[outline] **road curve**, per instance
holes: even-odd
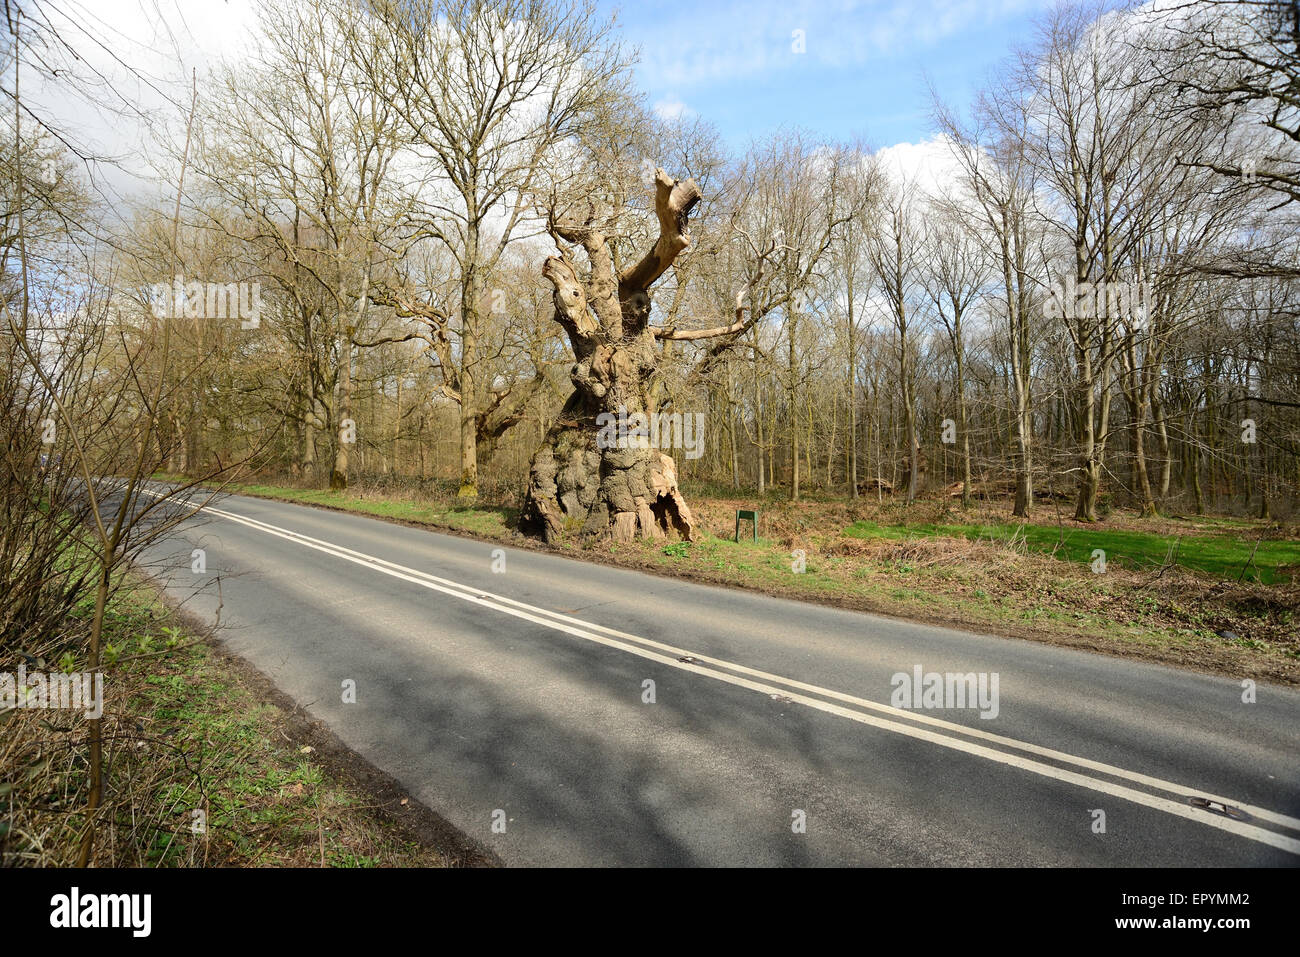
[[[1240,681],[657,577],[303,506],[227,495],[145,553],[146,567],[187,610],[210,620],[221,600],[222,639],[348,744],[471,837],[513,865],[873,865],[1296,866],[1300,859],[1300,693],[1264,684],[1247,704]],[[921,673],[997,675],[996,715],[948,697],[923,708],[894,707],[896,690],[920,667]],[[192,571],[195,548],[205,550],[206,570]]]

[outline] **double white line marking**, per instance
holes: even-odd
[[[1300,839],[1189,805],[1186,798],[1197,796],[1240,809],[1258,821],[1267,822],[1293,833],[1300,833],[1300,820],[1237,800],[986,731],[949,722],[921,712],[909,711],[776,675],[595,624],[478,589],[338,545],[208,505],[198,505],[203,511],[434,591],[672,667],[769,695],[778,695],[817,710],[1136,803],[1300,855]],[[1143,786],[1145,791],[1083,772],[1087,771]],[[1034,758],[1048,759],[1080,770],[1048,764]],[[1178,801],[1150,791],[1180,796]]]

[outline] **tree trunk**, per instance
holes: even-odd
[[[357,330],[363,326],[369,303],[370,279],[370,267],[367,261],[362,279],[356,314],[350,325],[345,322],[343,347],[345,352],[339,420],[340,431],[337,436],[335,465],[331,473],[330,488],[338,491],[347,487],[349,476],[349,446],[356,443],[356,426],[353,410],[354,379],[353,374],[354,341]]]
[[[331,490],[341,490],[347,488],[349,467],[349,448],[355,424],[352,417],[352,329],[349,325],[345,331],[341,345],[344,352],[343,374],[339,407],[338,431],[335,437],[335,456],[329,483]]]
[[[847,302],[848,378],[849,412],[848,434],[849,444],[847,469],[850,489],[850,498],[855,500],[859,497],[858,484],[858,438],[856,376],[856,321],[854,313],[854,294],[853,271],[849,270],[847,278]]]
[[[395,378],[395,412],[391,451],[392,471],[395,477],[400,474],[399,449],[402,415],[402,375],[399,371]]]
[[[755,398],[754,406],[755,410],[756,459],[757,465],[757,494],[760,499],[765,495],[766,487],[764,467],[765,463],[762,397],[757,352],[752,366]]]
[[[1080,456],[1078,494],[1075,521],[1096,522],[1096,503],[1101,477],[1101,463],[1097,456],[1095,424],[1094,418],[1096,403],[1094,379],[1086,336],[1081,320],[1078,342],[1083,345],[1076,344],[1078,409],[1078,426],[1080,430]]]
[[[791,461],[791,472],[790,501],[798,502],[800,490],[799,449],[798,430],[796,352],[796,314],[792,308],[787,324],[788,338],[788,364],[789,383],[787,389],[787,405],[789,412],[789,446]]]
[[[1013,512],[1014,517],[1027,517],[1033,504],[1032,415],[1030,387],[1028,332],[1023,332],[1024,339],[1020,359],[1013,364],[1013,375],[1015,379],[1016,400],[1015,423],[1018,457],[1015,479],[1015,497]]]
[[[315,480],[317,468],[316,430],[312,423],[304,421],[302,433],[301,470],[304,480],[311,482]]]
[[[960,425],[962,436],[962,509],[969,509],[972,503],[971,498],[971,454],[969,436],[968,412],[964,386],[959,378],[958,388]]]
[[[694,180],[676,181],[659,169],[656,176],[656,209],[661,229],[657,243],[639,262],[619,274],[615,273],[607,235],[599,227],[554,225],[555,234],[566,243],[582,246],[591,269],[588,277],[580,279],[568,249],[546,260],[542,275],[554,285],[555,320],[565,330],[576,360],[569,375],[575,388],[531,463],[529,482],[520,518],[521,531],[554,541],[571,532],[618,541],[663,537],[675,530],[685,541],[695,538],[695,520],[678,487],[675,460],[653,446],[644,433],[649,416],[657,414],[655,331],[649,326],[650,288],[688,245],[687,217],[701,197]]]
[[[834,444],[837,436],[838,420],[838,394],[832,393],[831,426],[829,441],[827,446],[826,469],[826,487],[828,491],[833,485]],[[811,419],[811,397],[809,403]]]
[[[736,425],[737,412],[731,366],[727,364],[727,414],[732,482],[734,490],[740,490],[740,467]]]
[[[1146,413],[1145,402],[1139,402],[1133,426],[1133,448],[1138,490],[1141,501],[1141,517],[1156,517],[1157,510],[1153,496],[1145,450],[1145,425]]]
[[[1194,497],[1194,510],[1197,515],[1203,515],[1205,511],[1204,501],[1200,475],[1200,449],[1193,449],[1190,466],[1193,497]]]
[[[471,216],[465,256],[465,273],[461,291],[462,301],[461,359],[458,378],[460,400],[459,409],[459,430],[461,471],[458,497],[477,498],[477,440],[480,381],[477,366],[478,362],[481,296],[478,262],[480,253],[478,229]]]
[[[1165,407],[1152,388],[1151,404],[1161,462],[1157,501],[1160,506],[1164,507],[1169,494],[1172,471],[1172,459]]]

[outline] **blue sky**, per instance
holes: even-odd
[[[716,125],[730,149],[739,152],[783,126],[799,126],[832,140],[859,135],[874,149],[930,140],[927,73],[947,101],[962,110],[988,73],[1035,34],[1034,20],[1056,0],[608,0],[596,0],[604,14],[618,12],[621,36],[642,51],[636,78],[651,103],[666,112],[691,111]],[[175,102],[187,100],[189,67],[196,66],[201,76],[219,56],[239,60],[253,32],[255,0],[65,0],[63,6],[82,22],[77,47],[93,69],[113,77],[122,94],[137,97],[143,109],[162,109],[162,96],[122,69],[120,61],[134,64],[155,82],[170,86]],[[98,170],[110,192],[126,195],[150,182],[149,164],[136,161],[154,154],[144,126],[105,112],[93,96],[60,102],[54,112],[73,126],[93,151],[133,158]],[[896,151],[910,165],[927,165],[927,157],[905,146]],[[803,54],[792,50],[795,30],[803,30]],[[66,99],[58,88],[50,96]]]
[[[1051,6],[1051,0],[754,0],[704,0],[677,2],[600,0],[605,13],[618,12],[623,38],[642,49],[637,79],[652,103],[665,110],[691,110],[713,123],[731,147],[741,148],[781,127],[798,125],[836,140],[860,134],[874,147],[926,140],[930,134],[927,74],[945,100],[963,109],[983,79],[1019,45],[1033,39],[1035,18]],[[803,30],[805,53],[794,53],[795,30]]]

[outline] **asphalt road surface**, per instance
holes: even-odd
[[[289,504],[233,496],[220,499],[147,553],[151,571],[190,611],[210,620],[221,597],[222,640],[412,794],[510,865],[877,865],[1296,866],[1300,853],[1300,693],[1264,684],[1247,704],[1240,681],[684,582]],[[920,674],[975,675],[987,697],[960,700],[964,679],[907,703],[898,688],[914,688]],[[192,571],[193,549],[205,550],[206,571]]]

